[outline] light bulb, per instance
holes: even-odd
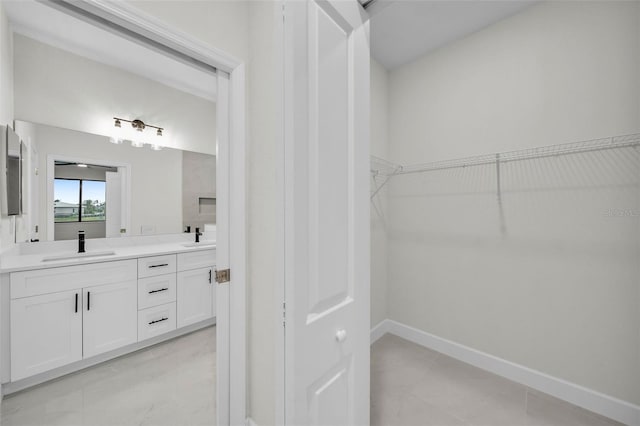
[[[131,142],[132,146],[138,148],[143,147],[146,142],[145,138],[146,138],[145,132],[144,131],[144,127],[140,126],[136,126],[138,127],[134,127],[134,129],[132,132],[131,138]]]
[[[112,133],[112,135],[109,140],[112,143],[117,144],[121,144],[123,141],[123,133],[121,121],[119,119],[115,119],[114,127]]]

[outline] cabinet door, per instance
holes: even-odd
[[[137,280],[123,282],[92,287],[83,289],[83,357],[87,358],[95,355],[113,350],[137,341]]]
[[[213,295],[215,280],[212,266],[211,268],[203,268],[187,271],[178,272],[177,277],[177,326],[178,328],[205,320],[213,316]]]
[[[76,290],[11,300],[11,380],[15,381],[55,368],[77,361],[82,359],[82,321],[81,290]]]

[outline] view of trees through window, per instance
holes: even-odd
[[[54,216],[55,222],[101,221],[106,220],[106,203],[105,199],[106,189],[106,183],[102,181],[75,179],[60,179],[56,178],[54,181]]]

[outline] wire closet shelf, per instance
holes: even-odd
[[[371,172],[374,177],[384,176],[390,178],[397,175],[428,172],[432,171],[492,164],[561,156],[629,147],[635,147],[640,146],[640,133],[569,143],[520,150],[491,154],[487,154],[450,160],[410,165],[401,165],[375,157],[371,157]],[[375,188],[372,197],[382,188]],[[387,178],[382,185],[388,181]]]

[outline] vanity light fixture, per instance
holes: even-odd
[[[152,149],[157,151],[162,149],[162,147],[156,143],[156,140],[163,135],[163,128],[156,126],[147,124],[138,119],[130,120],[114,117],[114,133],[110,140],[113,143],[119,144],[125,140],[130,140],[132,146],[139,148],[147,144],[151,145]],[[131,130],[128,136],[123,133],[122,122],[127,122],[131,124]],[[155,137],[150,135],[144,131],[148,128],[156,129],[156,133]]]

